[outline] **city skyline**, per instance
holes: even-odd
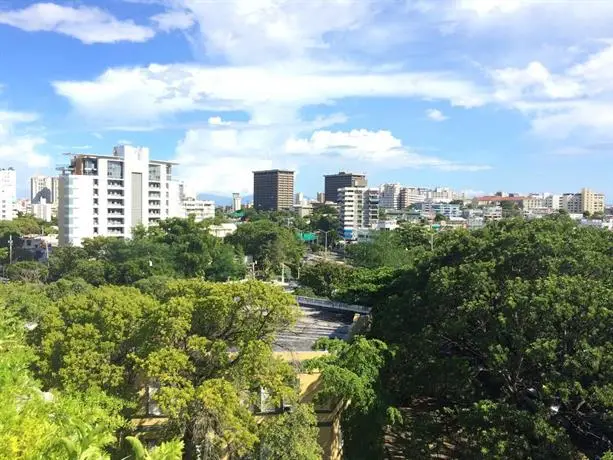
[[[252,193],[251,171],[276,168],[296,170],[296,189],[313,198],[321,189],[321,176],[345,170],[367,173],[371,184],[395,183],[446,187],[483,193],[501,190],[566,192],[587,186],[613,197],[609,173],[611,165],[613,91],[609,24],[613,16],[613,4],[594,2],[586,9],[576,2],[535,2],[516,0],[367,1],[250,1],[198,2],[193,0],[115,1],[85,0],[78,5],[64,0],[42,3],[29,0],[0,6],[0,42],[13,44],[0,57],[0,163],[15,167],[19,178],[52,174],[66,152],[109,154],[113,146],[122,142],[149,147],[154,157],[182,164],[176,174],[199,193],[227,196]],[[28,186],[20,179],[19,196],[26,196]]]

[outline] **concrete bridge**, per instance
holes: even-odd
[[[300,296],[296,296],[297,301],[300,306],[311,307],[316,307],[334,311],[359,313],[366,315],[370,314],[371,309],[368,307],[358,305],[354,305],[318,298]]]

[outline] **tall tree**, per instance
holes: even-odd
[[[609,232],[580,228],[564,215],[535,221],[509,220],[491,224],[476,232],[449,232],[440,235],[433,252],[427,251],[416,265],[400,272],[387,286],[387,300],[381,300],[374,310],[372,335],[385,341],[397,351],[384,371],[384,384],[392,403],[403,408],[405,416],[397,427],[404,455],[414,458],[429,458],[433,455],[446,455],[455,458],[547,458],[576,459],[582,454],[594,457],[612,448],[613,426],[609,417],[613,404],[609,389],[613,376],[613,344],[609,332],[613,326],[613,235]]]
[[[297,267],[305,253],[305,247],[299,239],[294,231],[290,229],[265,220],[254,221],[240,225],[235,233],[227,237],[227,241],[237,247],[246,255],[253,256],[259,270],[265,277],[270,277],[281,272],[283,264],[293,267]]]

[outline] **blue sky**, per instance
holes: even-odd
[[[469,191],[567,192],[587,186],[613,197],[613,46],[613,1],[461,0],[100,0],[37,2],[26,0],[0,0],[0,166],[13,166],[18,170],[21,194],[25,194],[27,177],[34,173],[49,173],[65,162],[64,151],[108,153],[118,142],[149,146],[153,157],[179,161],[178,174],[194,192],[227,195],[234,191],[251,193],[253,169],[292,168],[297,171],[297,189],[310,196],[323,189],[322,175],[342,170],[368,173],[370,185],[392,182],[424,186],[448,186]]]

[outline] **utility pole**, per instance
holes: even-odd
[[[328,233],[332,232],[333,230],[324,231],[320,230],[318,230],[317,233],[323,233],[325,236],[324,258],[326,260],[327,260],[328,242]]]
[[[12,262],[13,252],[13,242],[12,235],[13,234],[9,235],[9,264],[13,263]]]

